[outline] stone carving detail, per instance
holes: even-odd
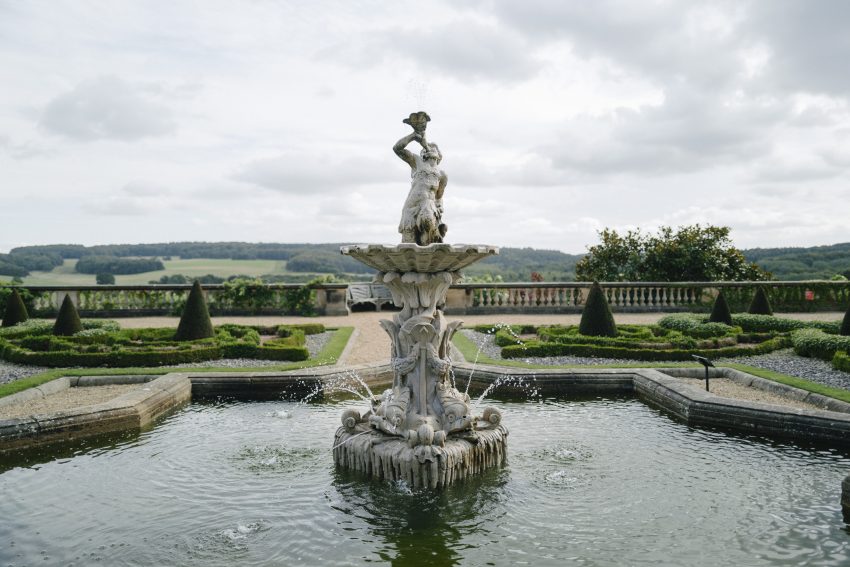
[[[442,312],[450,285],[459,281],[461,268],[499,251],[492,246],[440,244],[446,231],[442,220],[442,195],[446,181],[445,173],[435,168],[440,158],[439,149],[425,140],[425,127],[430,118],[425,112],[411,114],[404,122],[413,126],[414,132],[398,142],[394,149],[399,156],[411,165],[413,180],[400,225],[403,243],[397,246],[365,245],[341,247],[341,252],[379,270],[374,280],[387,286],[399,311],[392,319],[379,322],[391,341],[390,364],[393,374],[392,387],[371,401],[371,408],[363,415],[353,410],[346,410],[335,438],[334,457],[337,464],[387,479],[408,481],[414,486],[442,486],[500,463],[505,459],[507,431],[500,425],[501,417],[496,409],[487,407],[479,417],[472,414],[469,395],[457,389],[452,371],[451,340],[462,322],[447,323]],[[404,149],[412,141],[418,141],[423,149],[419,157]]]
[[[398,141],[393,148],[394,152],[411,167],[411,188],[402,210],[402,218],[398,229],[402,236],[402,242],[423,245],[442,242],[448,228],[442,221],[443,207],[443,196],[447,182],[447,175],[438,167],[442,159],[442,155],[437,145],[426,140],[426,126],[430,118],[426,112],[415,112],[402,122],[413,126],[414,131]],[[405,148],[413,141],[419,143],[421,149],[418,155]]]

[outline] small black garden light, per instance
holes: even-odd
[[[705,369],[705,388],[708,393],[709,390],[709,367],[715,367],[713,363],[707,358],[700,356],[696,355],[692,355],[693,359],[703,365]]]

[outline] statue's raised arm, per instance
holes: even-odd
[[[442,155],[437,145],[426,141],[425,130],[430,117],[424,112],[413,113],[403,122],[414,127],[414,132],[400,139],[394,146],[395,153],[411,167],[411,188],[403,208],[401,221],[399,227],[403,243],[415,243],[422,246],[442,242],[446,232],[446,226],[442,221],[442,199],[448,177],[438,166],[442,159]],[[415,140],[419,142],[422,147],[419,157],[407,150],[406,146]]]

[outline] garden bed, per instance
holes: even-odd
[[[0,330],[0,358],[12,363],[48,367],[145,367],[187,364],[220,359],[247,359],[295,362],[307,360],[309,355],[305,336],[324,333],[326,328],[322,324],[286,325],[268,327],[225,324],[216,327],[214,337],[189,341],[178,341],[174,339],[175,330],[171,328],[121,329],[113,321],[84,321],[82,331],[69,337],[51,335],[52,325],[45,322],[35,321]]]

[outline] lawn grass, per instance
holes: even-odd
[[[480,353],[477,345],[465,335],[459,333],[454,336],[453,341],[468,362],[472,363],[477,359],[478,364],[499,366],[509,368],[542,369],[598,368],[603,369],[630,368],[665,368],[688,367],[702,367],[695,363],[680,363],[672,362],[666,363],[650,362],[638,364],[633,363],[592,365],[550,365],[530,364],[514,360],[494,359]],[[726,363],[724,367],[733,368],[769,380],[850,403],[850,391],[831,387],[815,382],[765,369],[736,363]]]
[[[219,367],[213,366],[208,367],[174,368],[140,367],[118,368],[75,368],[71,369],[63,368],[54,369],[9,383],[0,385],[0,397],[4,397],[45,383],[63,376],[88,376],[131,375],[163,375],[176,372],[231,372],[288,371],[335,364],[345,347],[353,332],[354,327],[342,327],[335,330],[330,339],[317,356],[308,360],[271,366],[236,368]]]
[[[163,260],[165,270],[126,275],[115,275],[117,285],[133,285],[146,284],[150,281],[158,280],[163,276],[181,274],[191,277],[198,277],[209,274],[225,278],[232,275],[244,275],[256,277],[266,274],[286,274],[286,261],[270,260],[238,260],[201,258],[183,259]],[[25,285],[95,285],[95,274],[80,274],[73,270],[77,259],[66,259],[62,265],[49,272],[35,271],[23,279]]]

